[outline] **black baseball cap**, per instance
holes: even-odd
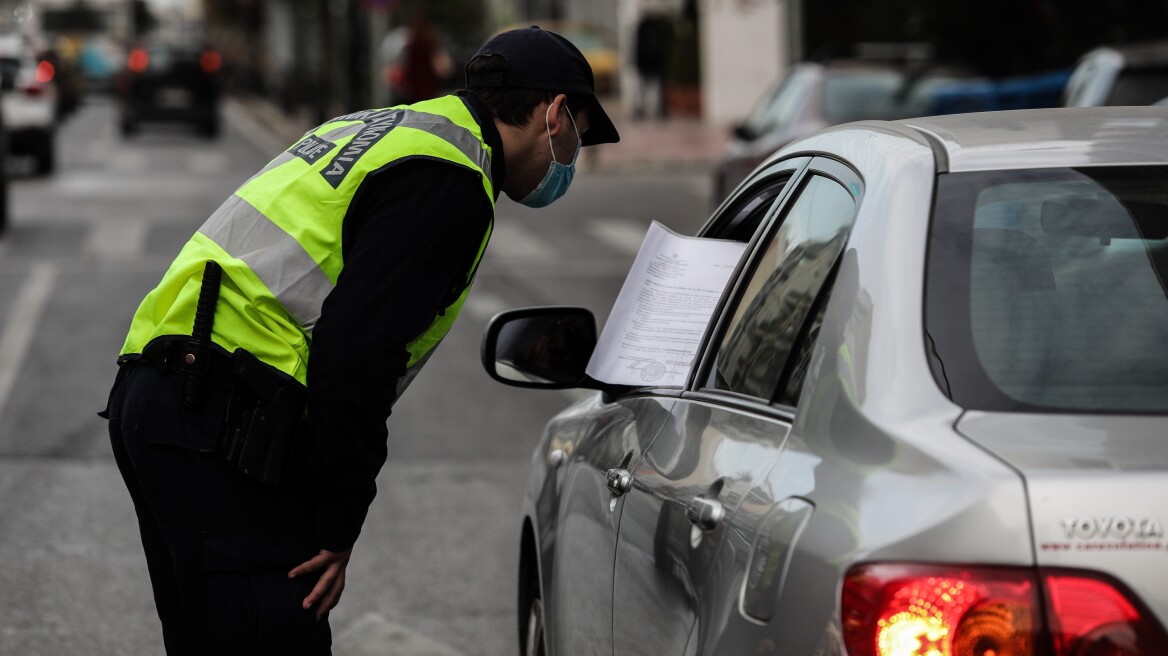
[[[590,100],[589,114],[590,122],[588,131],[581,135],[582,146],[619,142],[617,130],[596,97],[593,73],[589,64],[576,46],[559,34],[532,26],[506,31],[493,37],[479,49],[470,61],[482,56],[494,55],[502,57],[506,64],[505,71],[470,76],[468,65],[466,88],[521,88],[586,97]]]

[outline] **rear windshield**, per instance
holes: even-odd
[[[836,73],[828,75],[824,82],[823,99],[823,115],[829,122],[840,123],[858,120],[877,119],[889,120],[919,116],[931,113],[933,99],[938,83],[946,80],[930,77],[911,79],[898,72],[869,72],[865,73]]]
[[[1128,69],[1121,71],[1116,80],[1108,104],[1117,106],[1126,105],[1151,105],[1168,98],[1168,66],[1158,68],[1138,69]]]
[[[926,326],[934,375],[953,400],[964,407],[989,410],[1106,413],[1168,413],[1168,166],[1147,166],[957,173],[939,176],[930,245],[926,295]]]

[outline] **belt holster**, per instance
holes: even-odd
[[[220,450],[230,464],[245,475],[269,484],[278,484],[291,464],[303,417],[307,393],[297,381],[286,379],[245,349],[237,349],[231,357],[230,376],[233,386],[229,399],[225,424],[220,439]]]
[[[265,483],[278,484],[291,463],[296,440],[300,432],[307,395],[304,386],[261,361],[245,349],[239,348],[229,357],[211,341],[222,271],[219,264],[209,260],[205,266],[191,337],[183,342],[177,358],[172,354],[177,342],[162,340],[148,345],[142,354],[147,361],[156,362],[164,369],[182,374],[181,403],[188,407],[199,407],[204,386],[209,384],[229,390],[225,417],[216,448],[236,470]]]

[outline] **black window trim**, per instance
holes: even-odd
[[[751,175],[746,181],[737,188],[739,193],[729,194],[696,233],[700,237],[706,236],[724,221],[727,211],[743,197],[756,192],[760,186],[764,186],[785,174],[790,174],[787,184],[775,200],[768,212],[773,210],[776,205],[782,202],[784,196],[788,194],[792,182],[798,179],[812,161],[813,157],[802,155],[779,161]],[[764,219],[764,223],[770,219]]]
[[[746,272],[753,270],[764,244],[768,244],[789,208],[792,200],[812,176],[816,175],[832,179],[850,192],[855,200],[857,217],[862,205],[866,187],[862,177],[856,170],[842,161],[826,155],[816,155],[791,178],[748,245],[746,256],[741,259],[731,278],[731,283],[723,294],[707,327],[681,397],[685,399],[699,399],[712,403],[739,408],[757,413],[785,417],[793,417],[797,409],[749,395],[704,387],[700,381],[705,381],[716,356],[720,339],[730,319],[730,306],[740,298],[747,277]],[[825,280],[825,287],[836,278],[830,274]],[[832,275],[839,262],[838,257],[833,263]],[[820,289],[817,300],[826,290]],[[854,220],[848,238],[855,226]],[[789,364],[784,363],[784,373]],[[804,334],[801,326],[800,335]]]

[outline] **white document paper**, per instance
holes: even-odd
[[[747,245],[742,243],[682,236],[671,231],[659,223],[653,221],[619,294],[586,370],[593,379],[612,384],[638,386],[679,386],[685,383],[702,336],[723,291]]]

